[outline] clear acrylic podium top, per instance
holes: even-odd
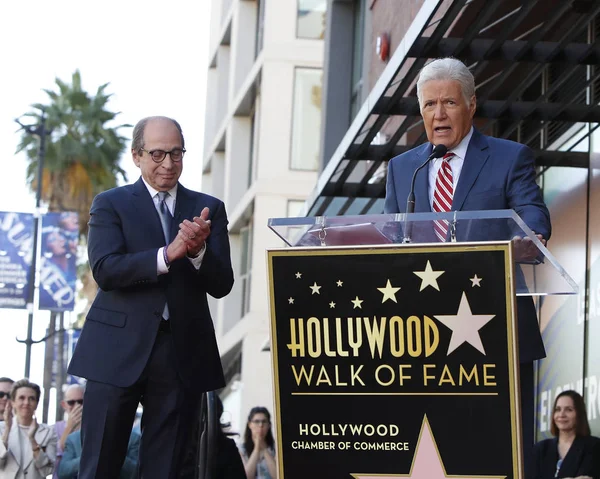
[[[517,296],[537,296],[578,293],[578,287],[575,282],[514,210],[492,210],[488,211],[456,211],[445,213],[427,213],[316,217],[270,218],[267,226],[290,247],[310,247],[421,244],[440,244],[435,236],[433,228],[434,221],[446,221],[449,229],[448,242],[473,243],[496,241],[513,241],[513,255],[517,264],[515,270],[516,275],[515,286]]]

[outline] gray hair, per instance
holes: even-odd
[[[429,81],[436,80],[453,80],[459,82],[463,96],[468,105],[475,94],[475,84],[473,75],[463,62],[455,58],[447,57],[433,60],[422,68],[417,79],[417,96],[420,105],[421,103],[421,91],[424,84]]]
[[[185,143],[184,138],[180,124],[175,120],[171,118],[164,116],[153,116],[144,118],[138,122],[135,126],[133,130],[132,141],[132,145],[131,149],[139,153],[141,149],[145,146],[144,138],[144,134],[145,128],[148,122],[156,120],[164,120],[171,121],[175,126],[179,132],[181,139],[181,147],[185,149]]]

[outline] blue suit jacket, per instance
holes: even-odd
[[[577,436],[574,441],[565,457],[561,466],[557,477],[562,478],[583,476],[581,475],[589,476],[595,479],[600,479],[600,439],[593,436],[581,437],[583,436]],[[540,442],[535,445],[534,452],[534,459],[532,473],[527,479],[550,479],[555,477],[557,463],[558,459],[557,438],[552,438]]]
[[[58,468],[58,479],[71,479],[76,478],[79,472],[79,468],[82,451],[81,435],[81,431],[77,431],[70,434],[66,439],[64,453]],[[139,451],[140,435],[132,430],[128,445],[127,454],[120,472],[120,479],[130,479],[134,478],[137,470]]]
[[[471,138],[453,199],[452,210],[459,211],[513,209],[533,231],[549,239],[551,232],[550,216],[535,179],[534,158],[532,150],[516,142],[485,136],[475,129]],[[432,144],[426,143],[389,160],[384,211],[388,213],[401,213],[406,211],[406,203],[414,170],[425,161],[432,151]],[[545,353],[532,300],[527,297],[519,297],[517,301],[519,321],[519,338],[520,362],[527,362],[544,357]],[[415,212],[430,212],[428,167],[424,167],[417,173],[415,183]],[[487,230],[468,231],[468,237],[463,237],[458,240],[480,241],[498,239],[494,234]],[[431,241],[436,241],[431,230]],[[511,237],[504,233],[498,233],[504,237]]]
[[[206,250],[200,269],[196,270],[187,257],[173,261],[168,274],[157,276],[157,251],[165,242],[160,220],[153,201],[141,177],[136,183],[103,192],[94,199],[90,212],[88,244],[89,262],[99,290],[88,314],[69,367],[70,374],[121,387],[129,387],[139,378],[148,360],[154,344],[165,303],[168,302],[177,371],[186,386],[198,392],[217,389],[224,386],[223,374],[207,298],[207,294],[219,299],[229,293],[234,281],[231,263],[226,211],[223,203],[214,197],[189,190],[179,184],[170,236],[171,240],[176,236],[180,222],[198,216],[204,207],[210,208],[211,233],[206,242]]]

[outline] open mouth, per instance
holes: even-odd
[[[443,133],[451,130],[452,129],[448,126],[441,126],[434,128],[434,131],[438,133]]]

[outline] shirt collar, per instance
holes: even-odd
[[[152,187],[142,176],[142,180],[144,183],[152,198],[156,196],[159,191]],[[176,184],[172,189],[168,190],[169,195],[173,198],[173,201],[177,200],[176,199],[178,184]]]
[[[470,140],[471,140],[474,130],[472,125],[468,133],[455,148],[449,150],[456,155],[455,156],[463,160],[465,159]]]

